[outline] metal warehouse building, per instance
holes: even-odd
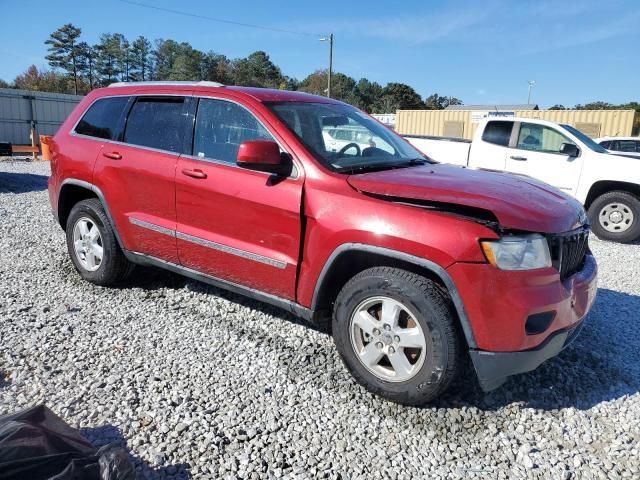
[[[37,145],[39,142],[38,135],[53,135],[76,105],[84,97],[75,95],[12,89],[0,89],[0,142],[10,142],[15,145],[31,145],[31,127],[35,128]]]
[[[508,117],[512,116],[547,120],[559,123],[569,124],[593,138],[604,136],[631,136],[634,132],[634,122],[637,122],[635,110],[538,110],[536,105],[492,105],[466,106],[462,105],[440,110],[397,110],[395,130],[400,134],[411,135],[439,136],[472,139],[478,124],[483,118],[493,116]]]

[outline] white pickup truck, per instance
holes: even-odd
[[[406,139],[429,157],[439,162],[455,164],[465,167],[499,170],[526,175],[539,179],[572,195],[582,202],[587,210],[593,232],[600,238],[625,243],[640,239],[640,162],[636,159],[614,155],[572,126],[536,119],[495,117],[483,120],[478,126],[473,141],[444,138],[406,135]]]

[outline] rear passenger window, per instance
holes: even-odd
[[[514,122],[509,121],[489,121],[486,126],[481,139],[486,142],[502,146],[508,147]]]
[[[105,139],[114,140],[119,119],[130,97],[111,97],[100,99],[93,103],[75,127],[75,133],[88,136]]]
[[[618,143],[616,150],[623,152],[636,152],[636,142],[632,140],[619,140]]]
[[[197,157],[218,160],[226,163],[235,164],[240,142],[251,140],[267,140],[274,141],[274,139],[258,120],[246,109],[236,104],[226,101],[210,99],[200,99],[196,119],[193,147],[193,155]]]
[[[129,113],[127,120],[124,137],[125,143],[179,153],[182,149],[183,135],[184,130],[183,113],[184,97],[168,97],[164,98],[150,97],[139,97]]]

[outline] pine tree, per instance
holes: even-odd
[[[79,51],[78,64],[78,71],[85,77],[88,84],[89,91],[93,89],[96,82],[96,60],[97,54],[96,49],[85,42],[82,42],[78,44]]]
[[[101,77],[101,83],[108,85],[117,80],[122,73],[122,60],[123,56],[122,51],[122,42],[124,37],[120,34],[117,33],[113,34],[105,34],[101,35],[99,44],[95,47],[98,53],[98,60],[96,66],[97,70]]]
[[[78,45],[78,40],[81,34],[81,29],[69,23],[64,25],[50,35],[50,38],[44,43],[49,45],[48,51],[51,53],[45,57],[52,68],[60,68],[66,71],[68,75],[72,77],[74,82],[74,93],[78,94],[78,59],[80,52]]]
[[[139,81],[145,81],[151,77],[151,61],[150,57],[151,53],[151,42],[143,36],[139,36],[132,44],[131,49],[131,57],[130,74],[132,79]]]

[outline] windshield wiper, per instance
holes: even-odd
[[[427,159],[423,158],[413,158],[408,160],[407,160],[398,164],[398,166],[413,166],[424,165],[430,162]]]
[[[356,165],[348,167],[340,168],[339,172],[352,174],[357,173],[363,173],[377,171],[390,170],[400,168],[404,168],[424,165],[428,163],[427,159],[417,158],[400,162],[384,163],[376,163],[361,165]]]

